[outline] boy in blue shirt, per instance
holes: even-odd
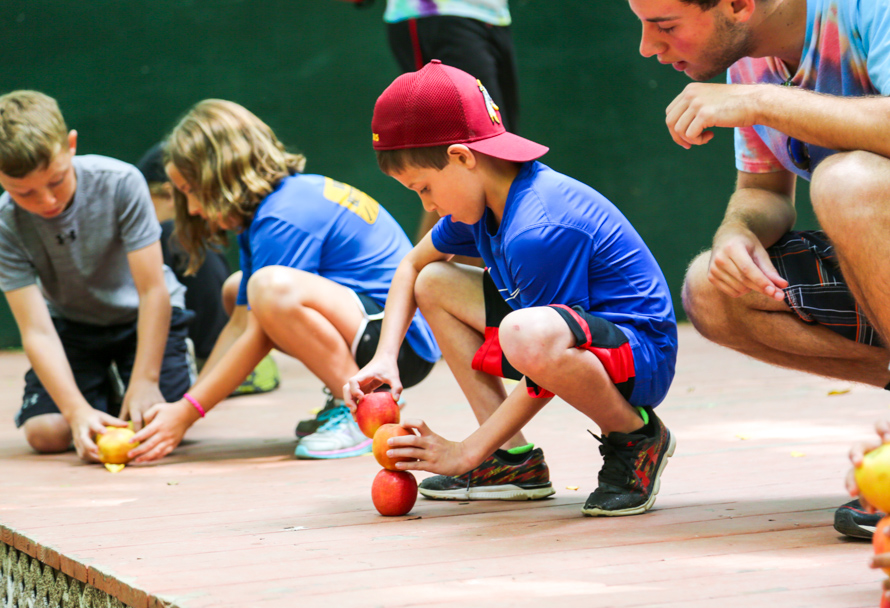
[[[376,387],[387,383],[398,398],[401,388],[395,357],[415,308],[420,307],[481,426],[463,442],[450,442],[432,432],[421,419],[402,422],[419,434],[390,439],[390,455],[417,459],[397,465],[401,469],[439,473],[421,482],[420,493],[431,499],[539,499],[554,493],[542,450],[527,443],[520,430],[555,394],[591,418],[602,430],[600,451],[604,460],[597,487],[582,509],[585,515],[631,515],[649,510],[659,489],[659,478],[676,441],[652,409],[664,399],[673,376],[676,356],[676,324],[665,278],[645,244],[623,215],[598,192],[535,161],[547,148],[504,131],[498,110],[479,80],[435,60],[419,71],[400,76],[377,100],[372,127],[380,169],[419,194],[425,209],[437,211],[444,219],[402,260],[391,286],[376,356],[344,387],[351,404]],[[448,262],[454,254],[483,257],[485,271]],[[521,380],[509,396],[499,376]]]

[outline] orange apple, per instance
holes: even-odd
[[[354,415],[358,426],[367,437],[373,438],[378,428],[383,424],[400,423],[400,410],[398,404],[389,392],[386,392],[376,392],[365,395],[358,404]]]
[[[865,455],[861,466],[854,469],[854,474],[857,485],[862,496],[870,505],[885,513],[890,512],[890,444],[884,444]]]
[[[106,427],[105,432],[98,436],[96,443],[99,453],[101,462],[108,464],[127,464],[130,460],[127,455],[129,451],[137,446],[139,442],[131,444],[129,440],[135,435],[134,431],[128,428],[114,427]]]
[[[391,458],[385,453],[391,448],[388,444],[388,439],[392,437],[411,435],[410,431],[399,425],[390,423],[381,425],[374,434],[372,446],[372,452],[380,465],[389,470],[396,471],[395,463],[401,461],[409,461],[413,459],[403,457]]]
[[[887,535],[887,528],[890,523],[890,516],[886,516],[880,520],[873,535],[872,540],[874,551],[876,555],[882,554],[890,552],[890,539]],[[890,567],[883,569],[885,573],[890,574]]]
[[[371,492],[373,504],[380,514],[386,516],[398,516],[406,514],[413,508],[417,497],[417,483],[413,475],[407,471],[397,471],[382,469],[376,476],[373,482]]]

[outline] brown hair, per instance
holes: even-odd
[[[408,167],[432,168],[441,171],[448,163],[448,151],[449,145],[441,145],[439,146],[424,147],[390,150],[377,150],[376,153],[378,165],[385,174],[397,173]]]
[[[303,155],[288,153],[269,126],[245,108],[231,101],[208,99],[198,103],[181,119],[166,140],[164,153],[165,163],[173,163],[209,216],[222,219],[235,217],[245,224],[250,222],[260,202],[277,187],[282,179],[302,171],[306,160]],[[189,256],[189,263],[186,274],[194,274],[203,262],[207,245],[220,246],[227,244],[226,233],[214,229],[205,219],[189,215],[186,196],[175,189],[174,198],[176,234]]]
[[[19,90],[0,96],[0,172],[15,178],[21,178],[35,170],[46,168],[58,152],[67,146],[68,130],[55,99],[37,91]]]
[[[702,11],[706,11],[711,9],[715,7],[721,0],[681,0],[682,3],[687,4],[694,4],[699,6]]]

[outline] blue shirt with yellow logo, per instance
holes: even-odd
[[[319,275],[359,293],[365,294],[384,305],[396,267],[413,246],[398,223],[377,201],[357,189],[324,176],[298,174],[283,179],[276,189],[260,203],[249,226],[238,236],[243,275],[237,299],[237,305],[248,305],[246,285],[253,273],[266,266],[280,265]],[[407,340],[416,353],[425,360],[436,361],[441,355],[429,327],[418,311],[407,333]]]

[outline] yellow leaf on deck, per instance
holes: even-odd
[[[842,395],[850,392],[851,388],[846,388],[842,389],[837,389],[831,390],[826,394],[829,396]]]
[[[577,491],[579,488],[579,486],[566,486],[566,489],[569,490]]]
[[[802,452],[796,451],[792,451],[791,454],[791,456],[795,458],[804,457],[806,454]]]
[[[105,468],[112,473],[116,473],[124,469],[126,465],[122,464],[110,464],[106,463],[105,465],[104,463]]]
[[[746,440],[750,438],[748,435],[740,434],[736,434],[735,436],[741,440]]]

